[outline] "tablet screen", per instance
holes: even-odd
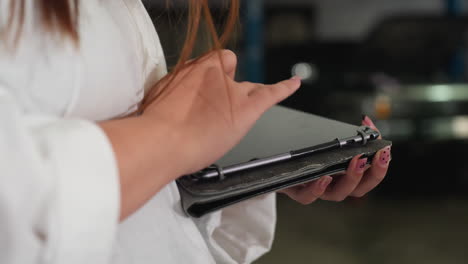
[[[247,135],[238,145],[224,156],[217,164],[223,167],[248,161],[252,159],[266,157],[312,146],[327,142],[337,138],[343,138],[353,136],[357,134],[358,126],[352,125],[329,119],[279,106],[275,106],[267,112],[261,118]]]

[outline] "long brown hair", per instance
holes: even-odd
[[[193,59],[190,63],[186,63],[192,55],[200,28],[203,21],[211,37],[211,48],[204,52],[200,57],[214,50],[218,50],[219,51],[227,45],[236,27],[239,15],[239,0],[230,0],[229,12],[226,19],[222,30],[222,34],[218,35],[216,27],[209,7],[208,0],[189,0],[189,12],[186,38],[177,63],[172,72],[159,81],[146,95],[139,107],[139,111],[143,111],[152,103],[170,92],[167,88],[177,75],[186,67],[198,61]],[[166,83],[163,87],[159,84]],[[165,82],[166,78],[169,81]]]
[[[146,95],[142,101],[139,108],[139,113],[145,110],[152,102],[170,92],[167,88],[171,82],[183,69],[191,64],[196,62],[196,60],[186,63],[192,56],[199,32],[202,24],[206,26],[211,37],[211,44],[209,49],[204,52],[204,54],[208,53],[214,50],[220,50],[227,45],[236,27],[239,15],[239,0],[229,0],[229,12],[222,28],[222,34],[218,34],[209,5],[208,0],[188,0],[189,4],[187,31],[184,44],[180,53],[178,61],[171,73],[158,82]],[[58,32],[70,38],[79,45],[79,30],[78,26],[79,6],[79,0],[37,0],[39,7],[40,13],[44,27],[51,32]],[[18,30],[15,31],[15,41],[17,41],[20,35],[25,15],[25,0],[10,0],[10,16],[7,26],[7,32],[14,27]],[[164,82],[166,85],[159,85]]]
[[[36,3],[40,12],[42,24],[45,28],[51,32],[58,32],[70,37],[77,44],[79,40],[78,31],[78,24],[79,4],[78,0],[37,0]],[[2,38],[7,39],[5,35],[10,36],[13,34],[14,43],[17,43],[22,31],[23,24],[25,16],[25,0],[10,0],[10,15],[5,29],[2,29]]]

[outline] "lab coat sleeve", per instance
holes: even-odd
[[[248,200],[226,208],[218,212],[213,213],[197,220],[196,221],[197,226],[207,242],[209,248],[217,263],[238,264],[251,263],[270,250],[273,242],[276,222],[276,194],[273,193]]]
[[[117,226],[119,211],[119,195],[118,172],[112,148],[106,136],[96,124],[81,120],[68,120],[38,115],[24,114],[5,86],[0,83],[0,250],[0,264],[48,263],[108,263]]]

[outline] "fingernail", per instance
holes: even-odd
[[[365,120],[367,116],[368,115],[362,114],[362,121],[366,121]]]
[[[373,127],[375,128],[376,127],[374,123],[371,118],[370,119],[367,115],[364,122],[368,125],[366,126]]]
[[[380,164],[385,167],[388,166],[389,163],[391,158],[391,148],[390,146],[385,148],[380,152],[379,160]]]
[[[370,119],[367,115],[363,115],[363,123],[367,125],[367,126],[371,126],[372,125],[372,121]]]
[[[364,158],[360,158],[357,163],[356,167],[356,171],[361,172],[363,172],[364,171],[367,164],[368,158],[366,157]]]
[[[327,188],[330,183],[331,183],[332,179],[331,177],[328,177],[324,178],[321,180],[320,187],[323,189]]]
[[[291,79],[292,80],[301,81],[301,78],[299,76],[295,75],[296,76],[292,76]]]

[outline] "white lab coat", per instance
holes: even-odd
[[[112,148],[107,138],[94,121],[109,119],[130,112],[142,98],[144,90],[166,73],[165,62],[157,34],[140,0],[81,0],[80,17],[80,47],[77,51],[72,44],[46,32],[40,27],[35,0],[26,0],[26,14],[22,37],[14,51],[2,42],[0,49],[0,264],[50,263],[65,264],[118,263],[249,263],[267,251],[271,246],[275,223],[275,196],[271,195],[251,200],[199,219],[188,218],[181,210],[179,193],[174,183],[169,184],[141,209],[122,223],[118,224],[119,206],[119,190],[118,171]],[[0,0],[0,28],[5,27],[9,13],[9,0]]]

